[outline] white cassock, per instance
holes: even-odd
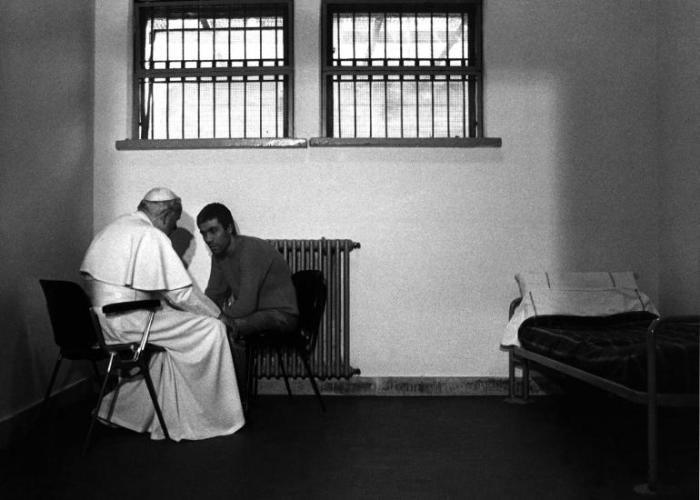
[[[147,321],[148,311],[137,311],[106,317],[99,308],[105,304],[151,298],[161,299],[162,309],[156,311],[148,342],[164,347],[166,352],[153,354],[150,363],[150,372],[170,438],[177,441],[184,439],[195,440],[234,433],[245,424],[231,353],[224,323],[217,319],[220,309],[196,287],[165,233],[154,227],[144,212],[137,212],[119,218],[96,235],[88,249],[80,269],[97,312],[108,343],[139,342]],[[149,432],[152,439],[164,439],[163,434],[143,377],[138,376],[126,382],[105,397],[98,416],[121,426],[139,432]]]

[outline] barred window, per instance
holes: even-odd
[[[291,96],[293,79],[291,37],[292,0],[246,2],[226,0],[206,0],[194,1],[134,0],[135,21],[133,137],[143,139],[283,138],[292,136]]]
[[[483,138],[481,30],[481,0],[465,0],[431,3],[408,0],[367,2],[363,3],[347,0],[325,0],[322,7],[323,65],[322,72],[324,125],[326,137],[342,138]]]

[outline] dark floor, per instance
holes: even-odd
[[[45,499],[161,499],[438,499],[640,499],[632,490],[634,485],[646,481],[645,408],[603,395],[592,395],[582,404],[564,396],[537,397],[527,405],[507,404],[499,397],[327,397],[328,412],[323,415],[312,397],[260,396],[255,403],[248,426],[234,435],[197,442],[155,442],[140,434],[100,426],[88,454],[81,456],[79,447],[88,423],[89,401],[52,412],[52,420],[20,441],[21,446],[0,452],[0,498]],[[661,464],[662,491],[655,498],[698,499],[698,409],[665,411],[661,414]]]

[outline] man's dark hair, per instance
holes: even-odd
[[[237,235],[235,223],[230,210],[224,205],[220,203],[210,203],[203,208],[199,213],[197,217],[197,225],[203,224],[203,222],[216,219],[224,228],[232,227],[232,234]]]

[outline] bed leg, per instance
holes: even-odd
[[[508,396],[505,401],[512,404],[523,404],[526,402],[523,398],[516,395],[516,367],[517,361],[515,356],[512,351],[509,354],[509,371],[508,392]]]
[[[509,400],[513,399],[515,394],[515,362],[513,353],[509,351],[509,374],[508,397]]]
[[[522,381],[522,396],[523,402],[528,402],[529,397],[530,381],[530,377],[529,360],[524,358],[522,368],[523,372]]]
[[[659,321],[657,318],[650,326],[647,332],[647,442],[648,464],[648,476],[646,484],[637,485],[634,489],[635,492],[642,494],[653,495],[657,493],[658,485],[658,427],[657,423],[658,415],[657,392],[656,361],[656,350],[655,331]]]

